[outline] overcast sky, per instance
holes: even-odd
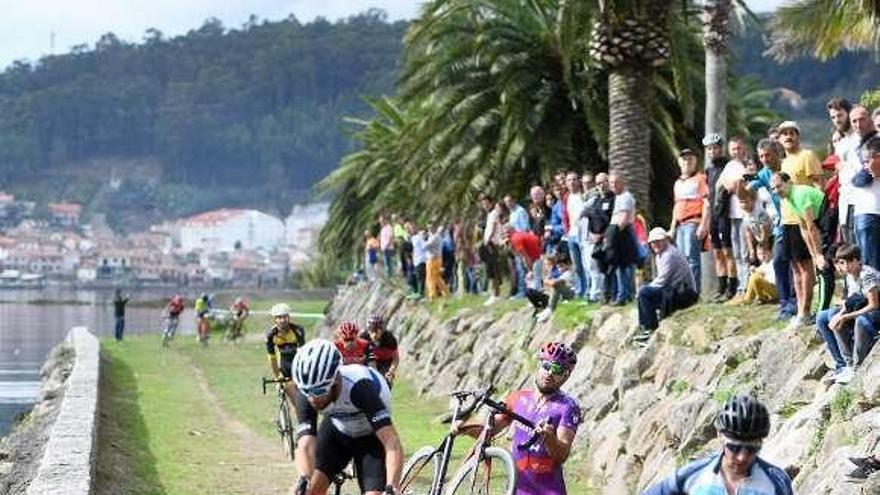
[[[391,19],[409,19],[416,15],[420,1],[416,0],[0,0],[0,69],[7,67],[13,60],[24,59],[34,61],[44,54],[68,52],[73,45],[84,44],[92,45],[103,33],[111,32],[128,41],[140,41],[146,28],[157,28],[167,36],[182,34],[191,29],[199,27],[206,18],[217,17],[228,27],[240,27],[252,13],[261,19],[276,20],[285,18],[292,13],[304,23],[320,15],[333,20],[376,7],[385,10]],[[746,0],[752,9],[759,12],[771,10],[786,0]]]

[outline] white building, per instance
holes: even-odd
[[[199,214],[178,222],[178,237],[181,250],[187,252],[199,249],[209,252],[224,251],[230,252],[236,249],[274,249],[281,246],[285,238],[285,225],[280,219],[256,210],[232,209],[225,208]]]
[[[291,215],[286,220],[287,236],[286,241],[290,254],[290,266],[295,269],[303,267],[316,258],[316,248],[320,231],[328,220],[330,203],[323,202],[304,205],[294,205]]]

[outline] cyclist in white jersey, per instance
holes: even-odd
[[[307,495],[325,495],[331,480],[353,461],[361,492],[367,495],[398,494],[403,458],[403,449],[398,435],[391,421],[391,395],[386,380],[374,369],[357,364],[342,365],[342,357],[335,345],[328,340],[317,339],[308,343],[299,350],[293,362],[293,376],[298,388],[296,407],[298,418],[296,464],[300,474],[299,489],[308,486]],[[325,419],[317,426],[318,412],[324,413]]]

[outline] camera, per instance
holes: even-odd
[[[758,174],[756,173],[744,173],[742,177],[743,181],[750,182],[757,180],[758,180]]]

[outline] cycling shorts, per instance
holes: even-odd
[[[386,485],[385,454],[383,445],[375,434],[354,438],[342,434],[329,420],[325,419],[321,424],[318,430],[316,445],[316,469],[324,473],[331,480],[345,468],[353,460],[354,467],[361,493],[369,491],[382,491]]]

